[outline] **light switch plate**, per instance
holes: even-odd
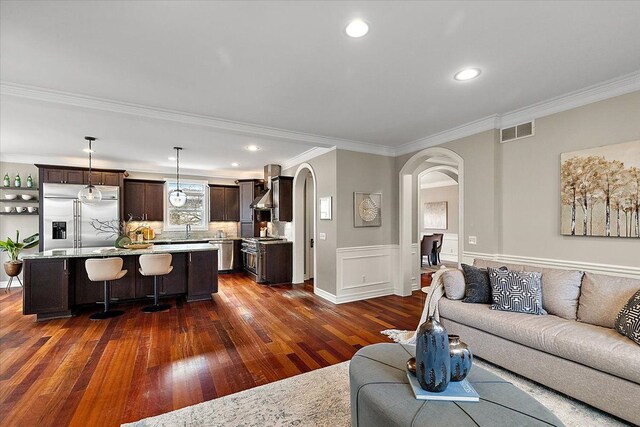
[[[477,236],[469,236],[468,239],[468,243],[474,245],[478,244],[477,243]]]
[[[322,240],[326,240],[326,233],[319,233],[319,239]]]

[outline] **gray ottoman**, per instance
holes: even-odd
[[[475,365],[467,378],[480,395],[480,402],[447,402],[416,400],[410,388],[406,374],[406,361],[415,355],[415,346],[387,343],[367,346],[359,350],[352,359],[350,365],[351,414],[353,427],[426,426],[564,426],[561,422],[548,410],[531,396],[497,376]]]

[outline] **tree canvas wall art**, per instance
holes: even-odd
[[[640,238],[640,220],[639,216],[640,196],[640,141],[622,143],[561,154],[561,234],[566,235],[621,237]]]

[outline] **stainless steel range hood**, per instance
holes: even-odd
[[[281,171],[281,166],[279,165],[269,164],[264,167],[264,178],[267,188],[264,192],[255,199],[250,206],[254,209],[261,210],[269,210],[274,208],[273,197],[271,189],[271,182],[272,178],[280,175]]]

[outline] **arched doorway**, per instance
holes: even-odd
[[[418,185],[417,192],[418,196],[416,207],[418,216],[417,239],[419,251],[422,236],[437,233],[442,233],[444,237],[439,258],[441,262],[437,265],[431,266],[428,270],[444,265],[452,266],[461,262],[461,255],[458,249],[458,243],[460,238],[458,229],[459,223],[459,179],[457,167],[447,165],[439,165],[433,166],[431,162],[425,162],[426,169],[418,173],[417,179]],[[443,202],[447,202],[446,211],[446,221],[444,228],[440,227],[436,228],[429,227],[426,223],[425,203]],[[421,265],[423,262],[418,253]]]
[[[402,168],[399,174],[399,224],[400,268],[398,283],[394,293],[404,296],[410,295],[412,291],[412,284],[419,279],[419,268],[417,246],[413,241],[417,236],[417,221],[414,215],[417,211],[417,207],[419,183],[419,175],[427,169],[440,167],[444,170],[449,167],[456,171],[459,185],[458,198],[459,209],[458,222],[458,251],[460,260],[463,253],[464,225],[464,176],[463,159],[453,151],[442,147],[433,147],[418,152],[409,159]]]
[[[308,268],[311,266],[313,273],[309,272],[306,277],[313,277],[315,283],[318,279],[317,274],[317,265],[315,251],[311,246],[311,240],[316,241],[317,202],[316,191],[317,186],[316,177],[313,168],[307,163],[302,163],[295,172],[293,183],[293,277],[293,283],[303,283],[305,279],[305,264]]]

